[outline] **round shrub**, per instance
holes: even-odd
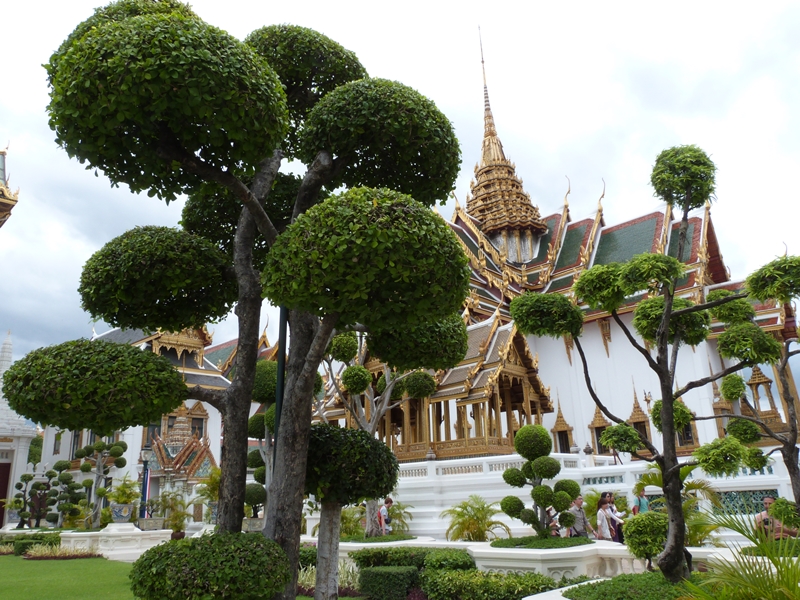
[[[95,451],[92,445],[88,445],[83,447],[83,451],[86,457],[87,456],[93,456]]]
[[[405,389],[410,398],[418,398],[416,399],[426,398],[433,394],[436,388],[436,383],[434,379],[429,373],[422,371],[417,371],[410,374],[404,381],[405,385]]]
[[[263,485],[266,481],[266,466],[260,466],[255,469],[254,474],[254,480],[259,483]]]
[[[559,524],[563,527],[568,528],[573,526],[576,520],[575,514],[565,510],[558,515],[558,520]]]
[[[516,325],[522,333],[543,337],[548,336],[556,338],[566,335],[577,337],[581,334],[583,322],[583,312],[567,298],[557,293],[550,294],[532,293],[526,293],[513,299],[509,308]]]
[[[553,487],[554,492],[558,493],[563,491],[569,495],[573,501],[580,493],[580,485],[573,480],[567,479],[556,481]]]
[[[521,468],[522,473],[527,480],[532,480],[536,477],[533,472],[532,465],[531,461],[526,461]]]
[[[524,504],[521,499],[515,496],[505,496],[500,503],[500,508],[504,513],[513,518],[519,518],[521,512],[525,509]]]
[[[675,430],[680,431],[690,423],[693,417],[691,412],[682,401],[678,400],[673,403],[673,413]],[[663,401],[661,399],[654,401],[651,413],[651,417],[653,424],[658,431],[662,433],[662,411]]]
[[[516,468],[508,468],[503,473],[503,478],[505,482],[513,487],[522,487],[528,482],[521,470]]]
[[[746,322],[733,325],[727,328],[718,338],[718,347],[720,355],[726,358],[731,358],[743,360],[748,360],[759,363],[774,363],[780,360],[782,347],[781,343],[774,338],[771,333],[766,332],[752,322]]]
[[[476,566],[474,560],[465,549],[456,549],[444,548],[442,549],[433,549],[425,556],[424,565],[425,569],[467,570],[474,569]]]
[[[561,465],[558,460],[549,456],[541,456],[532,461],[532,469],[535,475],[536,475],[542,479],[553,479],[560,473]]]
[[[731,436],[723,438],[718,438],[694,451],[693,456],[705,472],[713,476],[732,476],[738,473],[741,464],[746,458],[748,449],[737,439]]]
[[[720,392],[723,399],[730,401],[739,400],[746,390],[746,384],[743,378],[739,374],[733,373],[723,377],[720,386]]]
[[[647,511],[628,518],[623,525],[623,531],[629,551],[637,558],[646,559],[657,555],[664,549],[669,521],[667,514],[655,511]]]
[[[333,337],[328,347],[327,352],[333,360],[346,363],[353,359],[358,351],[358,340],[355,332],[344,332]]]
[[[573,292],[578,300],[586,304],[592,309],[600,309],[610,312],[618,308],[625,301],[625,292],[620,285],[620,276],[623,266],[619,263],[610,263],[605,265],[596,265],[582,273],[573,287]]]
[[[343,384],[349,393],[354,394],[361,394],[368,388],[372,380],[372,376],[368,369],[359,365],[353,365],[347,367],[343,372],[341,378]]]
[[[555,492],[552,504],[554,509],[559,512],[566,511],[570,506],[572,502],[572,499],[566,492],[561,491]]]
[[[552,440],[549,433],[545,427],[541,425],[525,425],[517,431],[514,441],[515,450],[525,459],[532,461],[540,457],[549,455],[552,450]]]
[[[727,434],[737,438],[741,443],[748,444],[756,442],[760,440],[760,428],[754,422],[743,419],[730,419],[726,428]]]
[[[396,383],[392,389],[391,398],[392,401],[400,400],[405,392],[405,380],[401,380]],[[386,381],[385,376],[383,373],[379,378],[376,384],[376,389],[379,394],[383,394],[386,388]]]
[[[766,467],[769,462],[769,457],[763,453],[763,451],[759,448],[747,448],[742,461],[744,465],[753,470],[759,471]]]
[[[92,468],[91,464],[87,462],[83,462],[80,466],[80,471],[84,473],[86,473],[90,472]]]
[[[256,370],[252,395],[253,401],[262,404],[270,405],[275,402],[277,385],[277,362],[270,360],[261,360],[256,363]],[[263,436],[249,436],[252,437],[263,438]]]
[[[255,449],[249,452],[247,456],[247,466],[254,469],[265,465],[264,461],[259,450]]]
[[[115,458],[121,457],[124,453],[124,450],[119,446],[114,445],[116,446],[111,446],[109,449],[109,455]]]
[[[710,308],[709,311],[716,320],[727,324],[731,324],[744,322],[752,320],[756,315],[755,310],[750,302],[745,299],[737,299],[716,307]],[[711,302],[725,298],[735,294],[729,290],[719,289],[709,293],[706,298],[707,302]]]
[[[676,209],[687,210],[701,207],[714,197],[716,166],[706,153],[700,148],[694,145],[680,145],[663,150],[658,156],[651,175],[651,184],[654,189],[654,195]]]
[[[84,449],[80,448],[74,451],[74,458],[79,459],[86,457],[86,453]]]
[[[711,318],[707,311],[699,311],[671,317],[669,328],[669,342],[673,343],[677,337],[679,343],[695,346],[704,341],[709,334]],[[663,296],[656,296],[644,300],[639,303],[634,313],[633,325],[639,335],[645,340],[652,343],[656,343],[657,333],[663,318],[665,305]],[[676,297],[673,301],[672,311],[676,311],[691,307],[694,303],[683,298]]]
[[[144,600],[199,600],[207,598],[225,598],[241,600],[256,600],[271,596],[282,589],[290,579],[289,564],[284,552],[277,543],[259,534],[222,533],[168,542],[147,550],[134,564],[129,576],[131,580],[131,590],[135,596]]]
[[[120,440],[121,441],[114,442],[113,446],[118,446],[122,448],[124,453],[126,450],[127,452],[128,446],[127,442]]]
[[[530,494],[535,503],[543,508],[552,505],[554,497],[553,489],[547,485],[539,485],[534,487]]]
[[[95,452],[102,452],[107,449],[105,448],[107,447],[105,442],[101,440],[97,440],[93,445],[92,448],[93,448]]]
[[[531,525],[538,522],[538,518],[536,514],[533,510],[525,508],[519,514],[519,520],[526,524]]]
[[[114,459],[114,463],[113,463],[115,467],[120,469],[124,468],[127,464],[127,459],[123,457],[119,457]]]
[[[787,255],[774,260],[752,273],[746,280],[746,287],[751,296],[763,302],[772,299],[776,299],[782,303],[789,303],[794,298],[800,295],[800,256],[791,256]]]

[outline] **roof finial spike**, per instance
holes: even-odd
[[[602,201],[605,195],[606,187],[606,183],[603,177],[601,179],[603,183],[603,190],[601,195],[598,201],[598,211],[602,211]]]
[[[482,38],[481,33],[480,26],[478,26],[479,32],[479,40],[481,55],[481,62],[482,66],[483,78],[484,87],[486,88],[487,86],[485,70],[484,58],[482,46]]]
[[[568,196],[570,195],[571,191],[571,182],[568,176],[565,175],[565,179],[566,177],[568,181],[568,189],[565,195],[564,200],[564,206],[568,208]]]

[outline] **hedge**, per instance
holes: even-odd
[[[419,572],[417,568],[413,566],[386,566],[361,568],[359,574],[359,591],[372,600],[406,600],[409,590],[419,585]]]
[[[552,578],[536,573],[510,573],[506,574],[474,570],[460,571],[434,570],[426,570],[421,574],[422,590],[430,600],[520,600],[525,597],[554,589],[558,586]]]
[[[455,549],[446,548],[442,549],[432,549],[426,556],[424,560],[424,568],[429,569],[460,570],[471,570],[476,568],[474,560],[465,549]]]
[[[495,548],[514,548],[537,549],[559,549],[591,544],[595,541],[584,537],[564,538],[557,537],[541,538],[537,536],[524,536],[515,538],[502,538],[491,541],[491,546]]]
[[[313,566],[316,566],[317,556],[317,547],[312,545],[301,545],[299,549],[299,568],[305,568]]]
[[[428,554],[435,549],[431,548],[427,548],[404,546],[406,547],[386,547],[366,548],[348,553],[351,559],[355,562],[359,569],[373,567],[396,566],[414,566],[417,570],[421,570],[424,566],[425,559]]]

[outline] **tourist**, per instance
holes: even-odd
[[[385,497],[384,505],[379,509],[379,523],[380,523],[383,535],[386,535],[392,532],[392,528],[390,524],[392,520],[389,514],[389,510],[393,504],[393,500],[389,497]]]
[[[792,529],[784,526],[781,521],[769,515],[769,509],[775,501],[774,496],[768,495],[763,497],[764,510],[756,515],[755,520],[755,525],[756,531],[763,531],[768,536],[778,540],[791,537],[796,537],[798,533],[797,529]]]
[[[575,522],[570,529],[570,537],[583,537],[588,538],[589,533],[596,536],[596,531],[590,524],[583,508],[583,497],[579,495],[573,502],[571,507],[567,510],[575,516]]]
[[[627,513],[623,512],[619,512],[616,508],[613,492],[603,492],[601,495],[601,499],[605,498],[608,503],[607,510],[612,521],[613,541],[620,543],[624,543],[624,539],[622,531],[622,524],[625,522],[621,519]]]
[[[633,502],[632,511],[634,516],[640,513],[644,513],[649,511],[649,501],[646,497],[644,487],[642,488],[635,497]]]
[[[595,532],[595,538],[607,541],[613,541],[614,529],[612,525],[612,518],[609,509],[608,510],[609,503],[607,498],[601,498],[598,503],[597,520],[597,528]]]

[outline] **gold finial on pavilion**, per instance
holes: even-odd
[[[568,196],[570,195],[571,191],[571,182],[568,176],[565,175],[565,179],[566,177],[568,181],[568,189],[565,194],[564,201],[564,207],[566,208],[569,206],[568,201]]]
[[[498,138],[489,101],[488,88],[486,80],[485,65],[482,44],[482,39],[479,26],[479,41],[481,53],[481,60],[484,88],[484,115],[485,127],[484,138],[482,148],[482,154],[481,167],[494,163],[506,160],[502,148],[502,144]]]

